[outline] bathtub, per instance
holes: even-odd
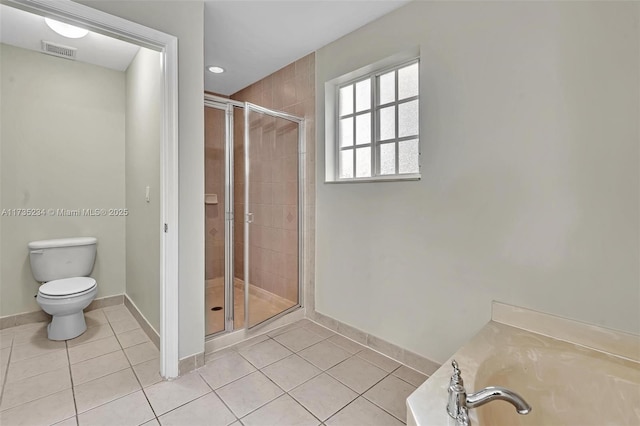
[[[446,412],[449,379],[452,372],[451,359],[456,359],[462,372],[465,388],[469,394],[488,386],[502,386],[518,393],[531,405],[532,411],[527,415],[519,415],[509,403],[502,401],[494,401],[469,411],[470,423],[475,426],[497,426],[614,425],[640,425],[640,360],[608,353],[500,323],[492,321],[485,325],[475,337],[462,348],[407,399],[408,425],[456,425],[455,420],[449,417]],[[640,345],[640,340],[635,339],[636,345]],[[634,341],[631,335],[631,346]]]

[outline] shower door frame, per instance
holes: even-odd
[[[234,179],[233,170],[234,154],[233,150],[234,140],[234,120],[233,116],[234,108],[239,106],[228,102],[221,102],[217,100],[208,99],[211,95],[205,95],[204,107],[224,111],[225,117],[225,126],[224,157],[225,170],[224,199],[225,206],[224,213],[224,232],[225,238],[224,250],[225,254],[224,269],[224,328],[206,335],[206,324],[205,327],[205,337],[214,337],[221,334],[233,331],[234,313],[234,299],[233,295],[234,275],[234,193]],[[205,313],[207,308],[205,305]]]
[[[224,143],[225,171],[225,272],[224,277],[225,301],[225,329],[204,335],[207,340],[238,330],[249,330],[259,326],[268,324],[304,306],[304,249],[305,185],[306,135],[304,118],[295,116],[247,102],[241,102],[206,93],[204,97],[204,106],[218,109],[225,110],[225,139]],[[246,278],[249,265],[249,246],[248,242],[249,212],[248,198],[249,192],[249,154],[248,144],[249,134],[248,119],[250,110],[295,122],[298,126],[298,300],[297,304],[253,326],[249,326],[249,285],[248,280],[244,279],[244,301],[245,315],[243,327],[236,330],[234,326],[234,286],[235,282],[234,253],[234,223],[236,215],[234,201],[234,119],[233,115],[235,107],[242,109],[244,114],[245,195],[244,212],[240,213],[244,221],[244,273]]]

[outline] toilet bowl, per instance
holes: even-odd
[[[93,278],[85,277],[76,277],[47,282],[40,287],[36,299],[42,310],[52,316],[52,322],[47,326],[49,340],[67,340],[78,336],[86,331],[86,324],[83,311],[93,300],[97,294],[97,283]]]
[[[93,300],[97,296],[98,288],[95,279],[87,276],[92,272],[95,259],[97,239],[91,237],[82,237],[37,241],[29,243],[31,269],[36,280],[43,283],[39,288],[36,300],[42,310],[51,315],[53,319],[47,328],[49,340],[65,340],[72,339],[82,334],[87,328],[83,311]]]

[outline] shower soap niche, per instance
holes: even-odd
[[[213,205],[218,204],[218,199],[217,194],[205,194],[205,204],[208,205]]]

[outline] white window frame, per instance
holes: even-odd
[[[411,59],[397,62],[345,81],[334,85],[333,108],[334,113],[333,122],[333,148],[334,154],[333,163],[335,168],[334,173],[335,180],[326,180],[330,182],[342,183],[355,182],[417,180],[421,179],[420,170],[420,123],[418,118],[418,135],[399,137],[398,129],[399,123],[398,117],[399,105],[420,99],[420,88],[417,96],[402,99],[398,100],[398,70],[417,63],[420,70],[420,57],[412,57]],[[418,146],[419,152],[417,173],[399,173],[399,143],[406,140],[414,140],[418,138]],[[395,106],[395,138],[380,141],[379,110],[390,106]],[[395,70],[395,101],[379,104],[379,77]],[[379,151],[380,145],[395,144],[395,167],[396,173],[380,175],[380,158]],[[356,117],[370,112],[371,118],[371,141],[367,144],[356,144]],[[371,151],[371,176],[361,177],[356,177],[356,149],[370,147]],[[356,112],[356,84],[366,80],[370,80],[370,108],[365,110]],[[353,145],[346,147],[340,147],[340,119],[353,117]],[[353,109],[352,113],[341,116],[339,108],[340,98],[340,89],[353,84]],[[353,151],[353,177],[340,178],[340,171],[341,151]]]

